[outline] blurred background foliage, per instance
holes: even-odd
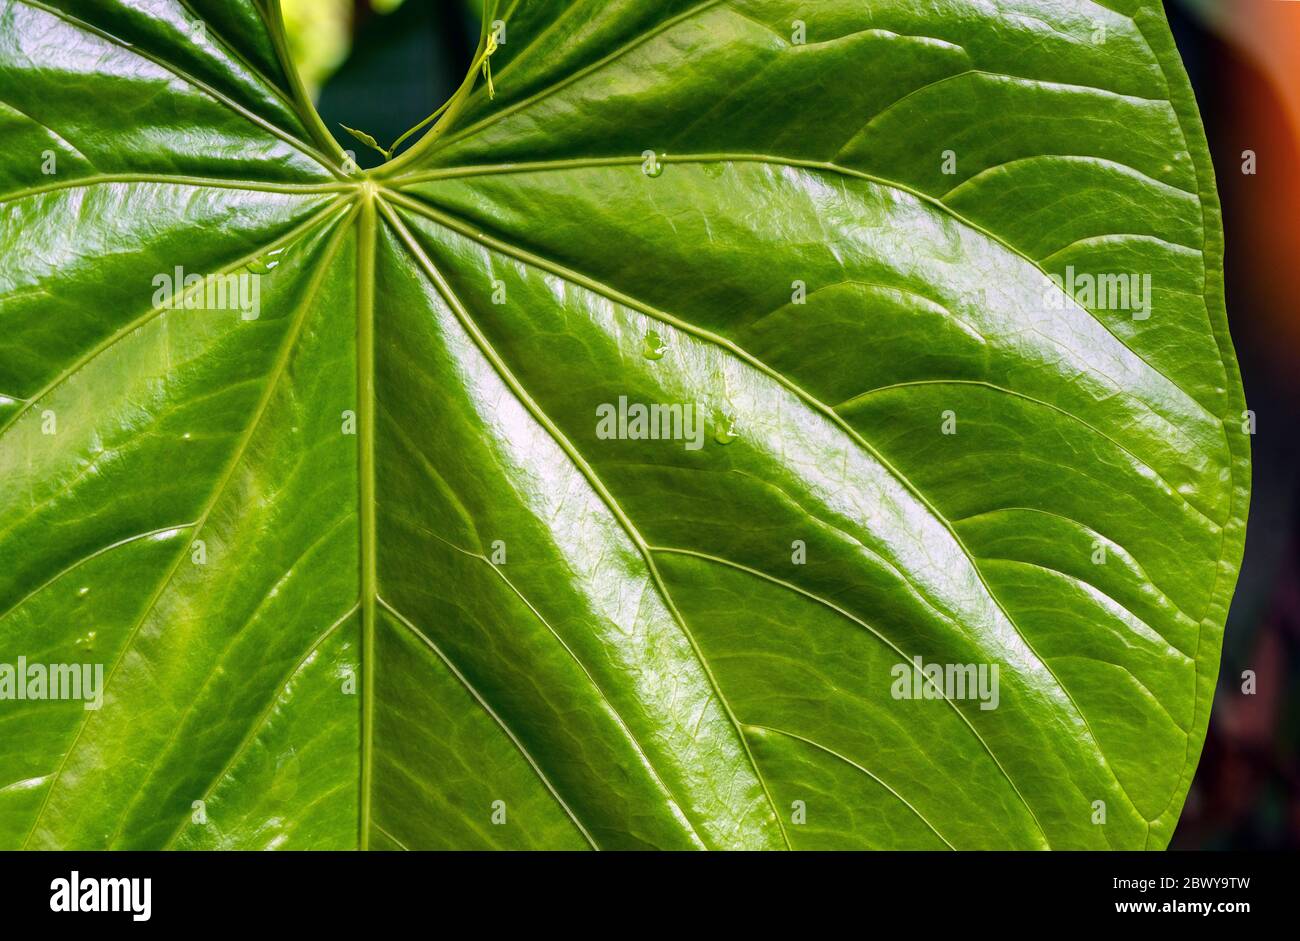
[[[322,86],[334,73],[347,57],[352,49],[354,0],[282,0],[282,9],[291,51],[305,86],[311,96],[316,100]]]
[[[1253,442],[1254,486],[1245,562],[1226,631],[1220,680],[1204,752],[1172,845],[1178,848],[1300,848],[1300,375],[1300,301],[1291,279],[1300,251],[1300,3],[1269,0],[1170,0],[1165,6],[1202,110],[1224,208],[1229,319],[1250,406],[1258,418]],[[327,125],[365,168],[384,159],[352,139],[339,125],[363,129],[386,146],[442,104],[466,76],[479,36],[482,0],[282,0],[292,51]],[[1243,151],[1257,154],[1257,174],[1242,173]],[[1256,694],[1242,694],[1242,672],[1255,671]]]
[[[1228,314],[1249,408],[1256,414],[1257,432],[1252,441],[1253,491],[1243,569],[1227,625],[1219,682],[1205,748],[1172,844],[1176,848],[1300,848],[1300,303],[1292,278],[1300,247],[1300,3],[1269,0],[1180,0],[1165,5],[1197,95],[1214,161],[1224,215]],[[1242,693],[1243,672],[1253,671],[1258,686],[1253,696]],[[1256,157],[1256,173],[1242,172],[1247,150]]]
[[[464,80],[480,35],[482,0],[281,0],[290,48],[307,88],[328,127],[363,168],[383,162],[383,157],[356,141],[340,126],[344,124],[370,134],[386,147],[442,104]]]

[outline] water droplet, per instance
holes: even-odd
[[[79,589],[77,593],[78,597],[85,597],[89,592],[91,588],[84,586]]]
[[[738,436],[734,418],[724,413],[715,425],[713,437],[715,442],[723,446],[728,445],[734,441]]]
[[[88,651],[93,650],[95,641],[97,635],[97,631],[90,631],[83,637],[79,638],[76,642],[76,646]]]
[[[246,265],[249,271],[256,274],[267,274],[279,265],[283,259],[281,257],[287,248],[283,246],[260,254]]]
[[[668,349],[667,345],[663,341],[660,335],[655,331],[652,330],[647,332],[643,340],[643,347],[642,354],[645,359],[655,361],[662,359]]]
[[[645,175],[650,178],[658,178],[663,175],[664,167],[662,161],[656,160],[642,168]]]

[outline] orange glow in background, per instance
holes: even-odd
[[[1210,137],[1228,228],[1229,314],[1236,345],[1254,347],[1273,374],[1271,378],[1294,394],[1300,390],[1300,300],[1296,297],[1300,270],[1300,138],[1300,3],[1289,0],[1190,0],[1186,5],[1207,29],[1227,45],[1221,74],[1207,73],[1201,93],[1203,111],[1214,112],[1220,133]],[[1249,150],[1256,154],[1257,171],[1254,176],[1242,174],[1242,152]]]

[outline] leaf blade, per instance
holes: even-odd
[[[53,180],[28,161],[0,157],[0,200],[15,208],[0,272],[0,440],[7,513],[0,516],[2,647],[71,661],[108,646],[128,665],[107,684],[105,712],[29,702],[13,717],[39,749],[0,751],[5,845],[244,847],[1144,847],[1168,841],[1202,740],[1248,501],[1248,440],[1234,429],[1244,405],[1223,311],[1218,205],[1196,109],[1157,5],[1143,2],[965,10],[826,3],[796,42],[798,5],[784,1],[493,4],[509,36],[492,54],[494,89],[468,80],[434,133],[373,177],[349,181],[285,61],[275,13],[254,2],[145,11],[118,4],[8,2],[0,58],[0,119],[63,165]],[[194,271],[232,265],[266,241],[292,249],[267,274],[266,318],[250,326],[231,311],[185,310],[135,324],[150,273],[180,257]],[[100,114],[53,84],[85,63],[31,37],[51,29],[97,50],[124,103],[163,93],[186,132],[169,140],[141,106]],[[912,660],[1002,665],[1000,707],[946,695],[921,703],[891,696],[892,668]],[[600,439],[592,410],[620,398],[700,407],[703,443]],[[1152,273],[1151,317],[1062,295],[1049,276],[1066,271]],[[193,538],[209,531],[213,561],[187,563]],[[205,45],[187,38],[196,10],[216,24]]]

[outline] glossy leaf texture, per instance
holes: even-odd
[[[1159,4],[1150,1],[514,0],[491,5],[506,29],[490,58],[494,97],[475,68],[438,122],[414,147],[371,174],[352,173],[287,66],[277,8],[264,0],[0,0],[0,661],[105,665],[102,709],[78,701],[0,700],[0,846],[39,848],[1162,848],[1170,838],[1202,745],[1248,506],[1249,461],[1242,389],[1225,323],[1220,214],[1201,122]],[[929,682],[897,699],[894,666],[998,665],[998,706]],[[156,278],[184,273],[256,275],[258,310],[213,300],[202,280],[177,306],[158,302]],[[685,438],[608,437],[598,419],[618,405],[681,405]],[[1074,289],[1082,275],[1149,276],[1149,313]]]

